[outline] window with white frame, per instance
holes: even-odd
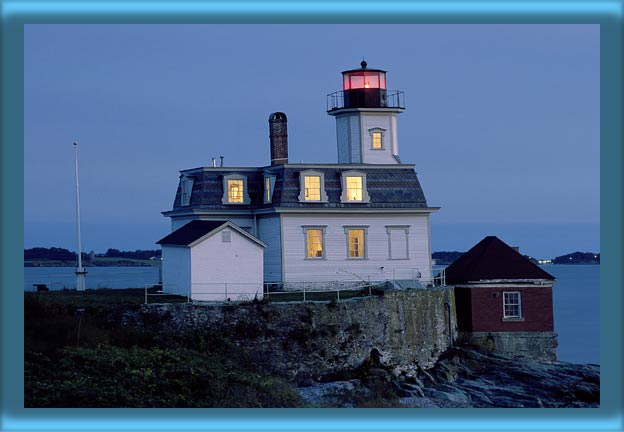
[[[371,201],[366,187],[366,174],[358,171],[346,171],[342,173],[342,186],[341,203],[367,203]]]
[[[300,172],[300,184],[301,190],[298,198],[300,202],[327,202],[328,200],[325,190],[324,179],[324,173],[312,170],[308,170]]]
[[[305,237],[305,259],[323,259],[325,256],[325,226],[304,226],[303,229]]]
[[[369,130],[369,132],[371,136],[371,149],[376,150],[383,150],[384,146],[384,134],[385,130],[380,128],[374,128]]]
[[[386,226],[386,229],[388,237],[388,255],[391,260],[409,259],[409,226]]]
[[[183,176],[180,181],[181,193],[181,199],[180,206],[186,206],[190,205],[192,193],[194,178],[187,176]]]
[[[521,292],[503,292],[503,311],[504,313],[503,317],[507,319],[512,318],[522,318],[521,301]]]
[[[222,204],[250,204],[250,200],[247,187],[247,180],[246,176],[235,174],[230,174],[223,177],[223,184],[224,192],[222,200]]]
[[[344,227],[347,241],[347,259],[365,259],[367,256],[367,246],[366,242],[367,232],[367,227],[361,226],[363,227],[358,226],[356,227]]]

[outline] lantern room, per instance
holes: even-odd
[[[362,61],[359,69],[348,70],[342,72],[343,78],[343,90],[328,95],[328,111],[340,109],[361,108],[404,108],[403,97],[403,93],[398,91],[393,91],[389,95],[386,86],[386,71],[378,69],[368,69],[366,61]]]
[[[367,62],[361,61],[361,69],[350,70],[342,72],[343,76],[344,108],[382,108],[386,107],[387,98],[386,91],[386,72],[382,70],[372,69],[367,69]]]

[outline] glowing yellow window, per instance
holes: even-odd
[[[243,203],[243,180],[228,180],[228,201],[231,203]]]
[[[348,232],[349,258],[364,258],[364,229],[350,229]]]
[[[347,197],[347,201],[362,201],[362,177],[357,176],[357,177],[346,177]]]
[[[323,231],[320,229],[307,229],[307,258],[323,258]]]
[[[372,148],[375,149],[382,149],[382,136],[381,132],[373,132],[372,135]]]
[[[320,201],[320,176],[305,176],[304,180],[305,196],[305,200],[314,201]]]
[[[265,180],[265,201],[268,203],[272,202],[271,201],[271,182],[270,177],[266,177]]]

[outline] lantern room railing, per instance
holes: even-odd
[[[355,94],[352,91],[338,91],[327,95],[327,111],[329,112],[335,110],[347,108],[394,108],[405,109],[405,97],[403,91],[391,90],[384,90],[378,97],[374,97],[372,104],[369,97],[354,98]],[[347,102],[345,105],[345,93],[349,92],[353,93],[347,95]]]

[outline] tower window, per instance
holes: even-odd
[[[345,227],[345,232],[347,239],[347,259],[366,259],[366,239],[367,227]]]
[[[342,186],[341,203],[366,203],[370,202],[370,198],[366,189],[366,174],[362,172],[352,171],[347,171],[342,173]]]
[[[379,128],[374,128],[369,130],[371,138],[371,149],[378,150],[383,150],[384,148],[384,135],[385,129]]]
[[[308,170],[300,172],[300,184],[301,190],[298,198],[300,202],[319,202],[323,203],[328,201],[324,183],[324,173],[312,170]]]

